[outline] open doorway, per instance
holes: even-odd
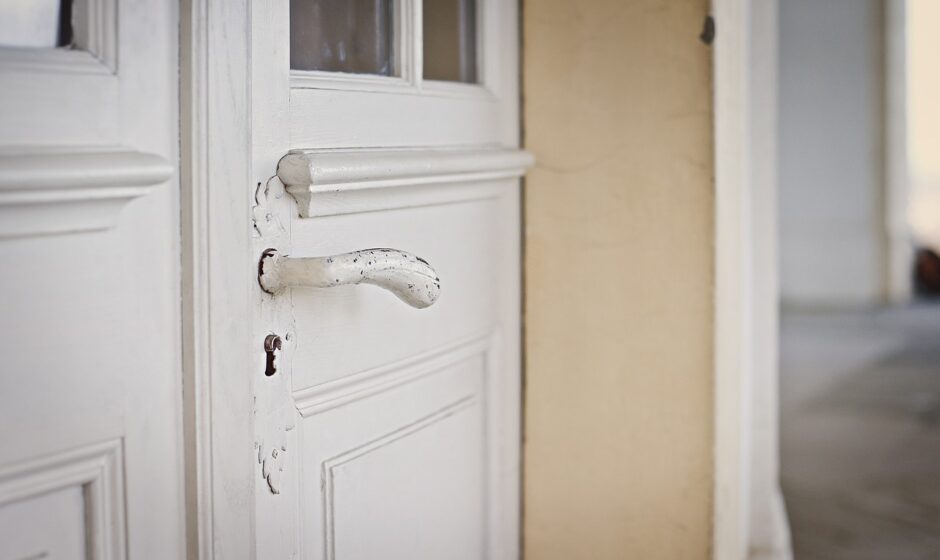
[[[796,560],[935,558],[940,548],[940,298],[940,97],[939,37],[940,4],[933,0],[788,0],[779,4],[778,181],[781,325],[780,332],[780,403],[781,485],[786,502]]]

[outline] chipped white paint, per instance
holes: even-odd
[[[270,293],[275,294],[289,287],[307,287],[324,288],[365,283],[386,289],[410,306],[421,309],[428,307],[436,302],[440,294],[440,281],[435,271],[427,261],[410,253],[396,249],[374,248],[326,257],[294,258],[279,255],[276,251],[268,251],[262,256],[259,280],[263,288]]]
[[[256,314],[253,324],[260,329],[253,331],[252,345],[255,350],[253,400],[255,404],[255,445],[258,452],[258,466],[263,485],[257,486],[256,495],[259,515],[274,515],[278,504],[271,498],[290,493],[292,489],[285,472],[290,461],[289,449],[293,449],[294,443],[291,432],[295,425],[297,414],[291,398],[291,356],[294,349],[293,324],[290,298],[262,297],[257,301]],[[294,213],[292,200],[285,195],[284,189],[277,177],[273,176],[264,181],[256,180],[255,204],[252,208],[252,220],[256,234],[252,241],[253,251],[287,251],[289,244],[286,226]],[[268,371],[267,354],[274,349],[273,371]]]
[[[282,198],[284,190],[275,176],[265,184],[258,184],[255,193],[255,204],[252,208],[252,220],[256,231],[261,237],[272,238],[283,234],[285,229],[277,215],[273,210],[271,202]]]
[[[272,494],[281,494],[281,474],[284,470],[285,464],[285,455],[287,448],[284,444],[267,448],[262,444],[258,444],[258,461],[261,466],[261,473],[267,484],[269,489]],[[285,429],[285,431],[289,431],[292,427]]]

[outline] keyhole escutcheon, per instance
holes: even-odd
[[[274,375],[277,371],[276,356],[276,352],[282,349],[282,340],[278,335],[270,334],[266,336],[264,343],[264,348],[266,355],[266,362],[265,375],[269,377]]]

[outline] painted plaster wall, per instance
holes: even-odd
[[[530,560],[585,558],[704,559],[710,556],[713,473],[713,173],[711,48],[698,39],[708,10],[708,0],[523,0],[524,145],[538,158],[525,186],[525,324],[526,352],[524,526],[525,557]]]
[[[937,54],[940,50],[940,37],[937,33],[937,28],[940,23],[940,3],[935,0],[908,0],[907,6],[909,63],[909,129],[911,191],[908,215],[915,239],[918,244],[940,251],[940,165],[940,106],[937,102],[940,97],[940,74],[937,70]]]

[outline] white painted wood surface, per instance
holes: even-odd
[[[30,149],[21,151],[11,149],[0,153],[0,238],[58,233],[69,233],[107,229],[116,225],[120,211],[131,201],[148,193],[153,186],[162,184],[172,177],[174,166],[165,159],[157,155],[123,149],[93,150]]]
[[[752,340],[748,337],[750,314],[753,302],[748,270],[751,265],[748,223],[749,200],[747,187],[751,161],[747,143],[750,120],[748,92],[749,69],[748,65],[750,22],[747,0],[716,0],[713,9],[717,30],[714,46],[715,175],[716,189],[715,212],[715,354],[714,358],[715,398],[715,470],[713,547],[712,558],[716,560],[743,560],[748,556],[750,468],[748,422],[750,411],[748,352]]]
[[[530,153],[514,148],[464,148],[443,149],[372,149],[308,150],[288,153],[278,164],[278,177],[298,203],[301,217],[311,217],[455,202],[499,196],[490,188],[494,179],[521,177],[533,161]]]
[[[195,183],[186,197],[187,273],[187,366],[194,392],[187,408],[197,428],[190,436],[197,498],[189,508],[202,558],[518,558],[519,520],[519,176],[531,159],[518,149],[516,3],[495,0],[482,2],[480,33],[484,64],[483,85],[427,83],[420,80],[420,32],[404,38],[406,76],[386,79],[290,72],[288,4],[206,1],[194,2],[182,27],[194,48],[183,73],[187,82],[186,173]],[[292,288],[268,295],[258,283],[258,262],[266,248],[299,260],[347,253],[366,247],[400,247],[429,260],[445,282],[438,302],[424,310],[412,309],[379,290],[344,285],[323,289]],[[272,333],[282,337],[275,375],[266,376],[263,340]],[[421,2],[399,1],[403,29],[418,30]],[[293,173],[288,175],[285,156],[299,158]],[[320,189],[318,179],[326,176],[336,188]]]
[[[181,2],[181,158],[183,348],[187,502],[187,558],[253,559],[255,542],[252,502],[256,475],[253,462],[245,462],[245,456],[254,453],[254,419],[251,408],[254,367],[247,366],[262,344],[249,344],[253,309],[249,296],[257,287],[257,255],[248,255],[252,232],[250,161],[249,85],[250,9],[246,0],[192,0]],[[242,184],[244,192],[233,186]]]
[[[725,343],[750,346],[745,366],[749,372],[750,407],[741,419],[749,433],[748,552],[750,560],[792,560],[789,526],[780,484],[778,363],[779,323],[779,289],[777,193],[777,92],[778,0],[761,0],[751,4],[748,67],[749,145],[750,161],[746,212],[749,216],[745,234],[750,240],[749,267],[745,281],[749,283],[750,324],[740,341],[726,340]]]
[[[0,283],[0,348],[4,362],[0,385],[0,558],[147,559],[184,557],[184,499],[180,405],[179,300],[179,212],[175,163],[177,159],[177,12],[175,4],[150,0],[122,3],[119,18],[116,0],[75,0],[76,49],[0,49],[0,256],[11,268]]]
[[[778,0],[747,2],[740,0],[718,0],[714,5],[717,33],[714,48],[716,179],[715,396],[715,484],[713,544],[712,558],[716,560],[785,560],[791,557],[788,526],[778,481],[777,375],[776,154],[777,123],[775,114]]]

